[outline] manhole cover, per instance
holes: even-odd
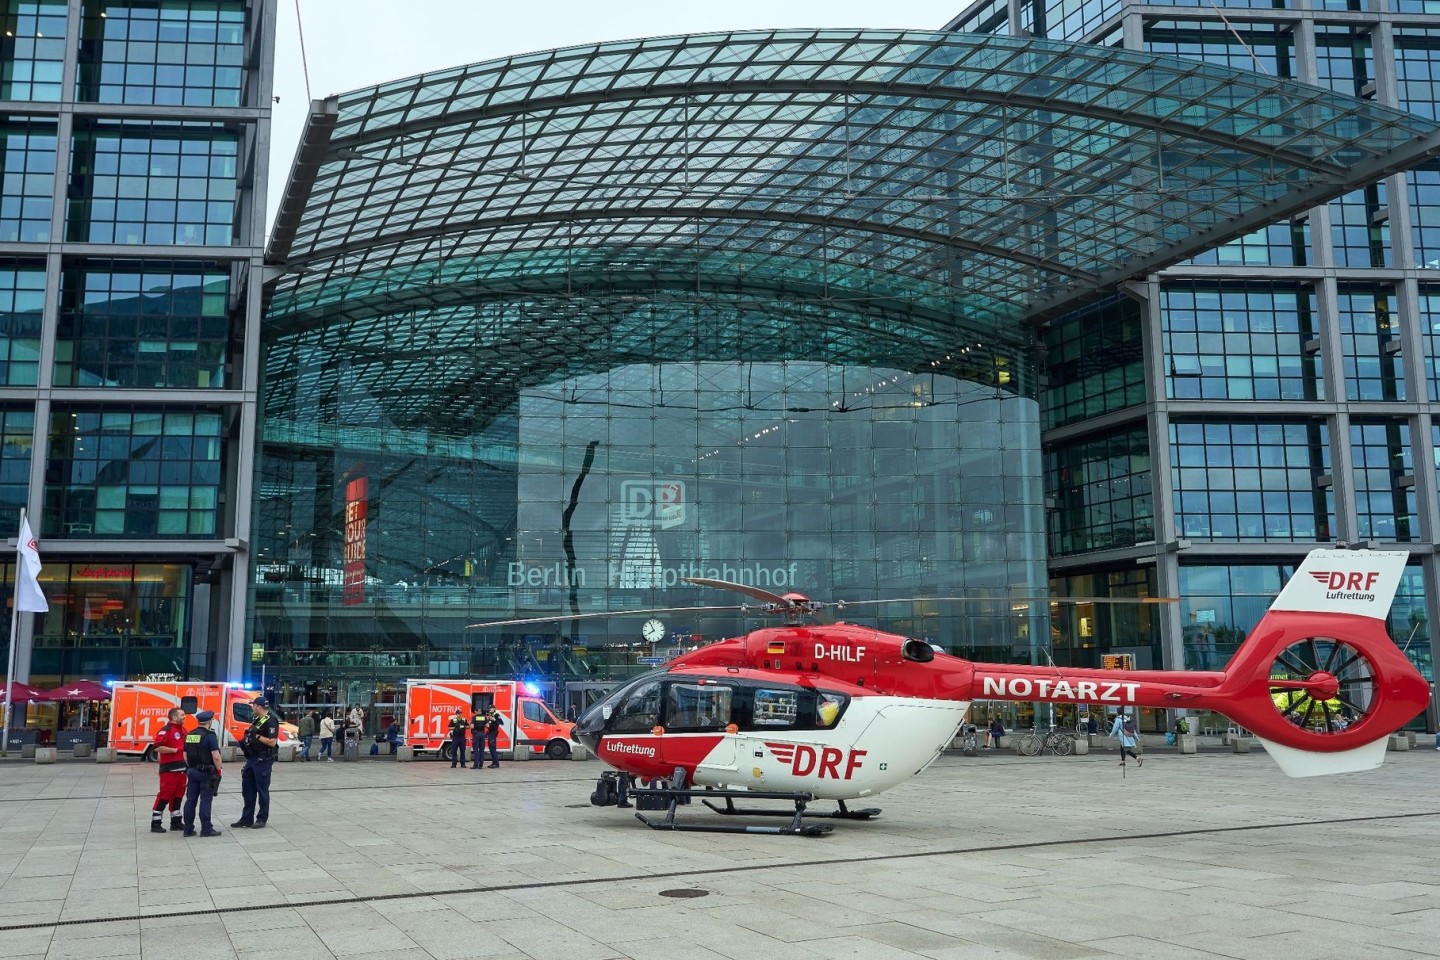
[[[709,891],[701,889],[691,888],[679,888],[660,891],[659,895],[663,897],[683,899],[696,898],[707,896]]]

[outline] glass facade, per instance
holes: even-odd
[[[191,567],[183,564],[106,562],[56,563],[47,561],[39,580],[51,606],[49,612],[36,615],[32,672],[55,678],[58,683],[68,679],[111,675],[134,676],[184,674],[185,639],[190,623]],[[13,565],[7,565],[7,578],[13,576]]]
[[[99,103],[221,107],[240,107],[245,74],[245,3],[240,0],[87,0],[83,5],[82,51],[76,100]]]
[[[0,99],[51,102],[61,100],[61,93],[67,19],[67,0],[0,0]]]
[[[222,416],[219,412],[58,408],[51,419],[45,512],[46,527],[89,537],[215,537],[217,529],[217,508],[223,470],[222,443]]]
[[[1400,326],[1390,290],[1342,283],[1336,297],[1347,399],[1354,401],[1386,401],[1407,399],[1401,356]]]
[[[0,242],[44,242],[50,239],[56,164],[57,126],[51,121],[0,115]]]
[[[1043,393],[1045,424],[1048,429],[1143,403],[1146,395],[1145,363],[1141,308],[1134,300],[1117,299],[1084,311],[1079,311],[1045,328],[1046,376],[1050,387]]]
[[[1306,285],[1280,283],[1222,284],[1205,281],[1167,283],[1161,290],[1160,319],[1168,369],[1166,373],[1167,394],[1171,399],[1315,400],[1324,396],[1319,363],[1314,290]]]
[[[223,246],[232,243],[236,215],[238,136],[221,125],[197,123],[154,125],[96,123],[74,133],[70,198],[67,221],[67,240],[96,243]]]
[[[1065,555],[1100,549],[1131,546],[1154,538],[1151,463],[1148,434],[1141,428],[1050,447],[1046,459],[1047,497],[1053,505],[1050,511],[1050,554]]]
[[[1380,541],[1409,542],[1418,538],[1418,521],[1409,424],[1390,421],[1371,423],[1352,423],[1350,430],[1354,470],[1355,494],[1359,536]]]
[[[1330,478],[1330,452],[1325,427],[1319,423],[1171,423],[1172,494],[1175,504],[1177,532],[1186,538],[1232,541],[1321,541],[1331,539],[1334,526],[1334,504]]]
[[[33,385],[37,384],[45,291],[45,271],[43,266],[27,262],[0,262],[0,339],[0,385]]]
[[[230,279],[214,264],[128,263],[82,263],[63,277],[60,320],[56,343],[55,384],[65,386],[150,387],[215,389],[225,387],[225,370],[233,349],[229,303]]]

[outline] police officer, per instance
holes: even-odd
[[[244,804],[240,818],[231,825],[236,828],[264,828],[267,824],[269,808],[269,788],[273,766],[278,754],[278,722],[270,713],[268,700],[262,696],[251,701],[254,715],[240,746],[246,760],[242,773],[242,792]]]
[[[204,710],[196,714],[197,728],[185,737],[184,750],[187,783],[185,804],[183,810],[183,837],[196,837],[194,826],[197,803],[202,828],[199,835],[203,837],[221,836],[221,831],[213,828],[211,818],[212,801],[221,779],[221,757],[219,740],[209,726],[214,716],[214,711]]]
[[[472,750],[473,769],[482,769],[485,739],[486,712],[477,709],[474,713],[470,722]]]
[[[484,741],[489,751],[491,761],[489,765],[490,768],[499,768],[499,763],[497,746],[499,733],[503,722],[502,716],[496,708],[492,706],[486,716],[484,732]],[[477,742],[475,749],[478,757],[480,751],[480,746]]]
[[[466,748],[465,737],[467,724],[458,708],[454,712],[449,723],[449,732],[451,751],[451,768],[455,769],[457,765],[461,768],[466,766],[465,752]],[[474,746],[477,751],[481,748],[477,740]]]

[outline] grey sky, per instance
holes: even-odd
[[[298,0],[309,68],[310,95],[316,98],[438,69],[532,51],[593,42],[649,36],[755,28],[806,27],[939,28],[968,5],[967,0],[689,0],[616,0],[583,2],[565,0]],[[269,202],[272,221],[306,116],[307,92],[298,39],[296,0],[279,0],[280,20],[277,42],[276,88]]]

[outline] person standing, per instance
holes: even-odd
[[[458,707],[454,712],[449,722],[449,733],[451,756],[451,768],[455,769],[457,765],[462,768],[466,766],[465,751],[466,747],[465,738],[467,723]],[[477,754],[481,746],[478,742],[474,744]]]
[[[212,802],[221,780],[222,764],[219,740],[209,726],[214,716],[214,711],[204,710],[196,714],[197,728],[186,736],[184,749],[187,783],[185,804],[183,810],[183,837],[197,836],[194,827],[197,804],[202,829],[198,835],[202,837],[221,836],[221,831],[213,828],[211,817]]]
[[[307,762],[311,760],[310,752],[317,729],[315,710],[309,710],[302,716],[299,726],[299,733],[302,743],[302,748],[299,759]]]
[[[327,762],[333,762],[333,746],[335,735],[335,722],[333,717],[327,715],[320,720],[319,727],[320,750],[319,755],[324,757]]]
[[[272,769],[278,754],[278,723],[269,711],[269,700],[262,696],[252,701],[254,716],[241,744],[246,761],[242,771],[242,792],[244,804],[240,818],[231,825],[236,828],[263,828],[267,825],[269,809],[269,791]]]
[[[1120,711],[1117,715],[1109,733],[1109,737],[1118,739],[1121,747],[1120,766],[1126,766],[1126,755],[1136,760],[1137,766],[1143,767],[1143,760],[1135,750],[1138,740],[1138,728],[1134,719],[1126,711]]]
[[[180,707],[174,707],[168,712],[167,723],[157,732],[153,744],[159,770],[159,787],[152,810],[151,833],[166,833],[162,821],[164,809],[168,805],[170,812],[170,831],[182,830],[181,803],[185,798],[187,784],[185,751],[186,731],[183,724],[185,713]]]
[[[470,722],[472,750],[473,769],[479,769],[483,767],[483,762],[487,714],[483,711],[476,709]]]
[[[499,762],[497,746],[499,733],[504,720],[498,709],[492,706],[487,713],[484,732],[485,742],[490,754],[489,768],[499,768]],[[477,753],[480,748],[477,743],[476,747]]]

